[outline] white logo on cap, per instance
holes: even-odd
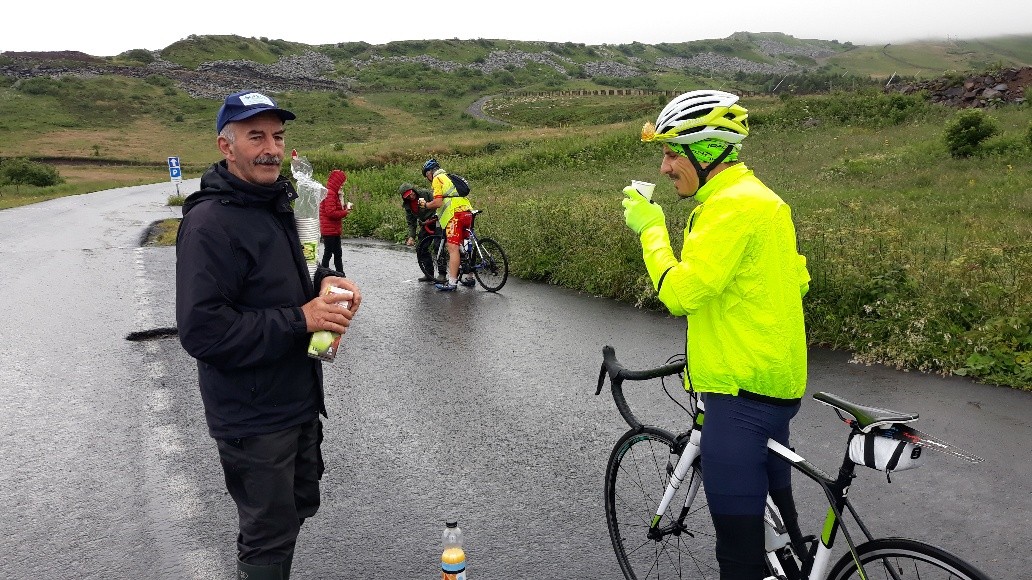
[[[246,106],[250,106],[258,104],[264,104],[270,106],[275,107],[275,103],[268,97],[260,93],[247,93],[239,97],[242,104]]]

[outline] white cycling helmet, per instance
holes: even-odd
[[[687,144],[713,138],[730,143],[739,143],[748,135],[747,110],[740,105],[736,104],[739,99],[737,95],[717,90],[697,90],[681,94],[666,105],[659,115],[655,124],[648,123],[642,128],[641,142],[665,142]]]

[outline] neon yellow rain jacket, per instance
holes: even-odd
[[[646,228],[640,235],[646,266],[660,299],[673,315],[687,315],[687,345],[688,379],[696,391],[737,395],[740,390],[783,399],[801,398],[806,388],[807,350],[801,297],[808,291],[809,276],[805,257],[797,253],[795,232],[788,204],[755,177],[744,164],[735,164],[714,175],[695,195],[699,204],[688,219],[680,262],[675,258],[665,224]]]
[[[443,205],[437,209],[439,223],[442,228],[446,228],[456,211],[472,211],[472,206],[468,198],[464,197],[458,196],[456,188],[444,169],[439,169],[434,172],[432,181],[433,195],[435,199],[439,197],[444,198]]]

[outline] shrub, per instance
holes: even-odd
[[[1027,147],[1023,139],[1017,136],[1004,136],[999,138],[988,141],[980,145],[978,152],[979,157],[987,157],[996,155],[1001,156],[1015,156],[1024,154]]]
[[[40,95],[61,96],[61,91],[60,82],[49,77],[44,77],[40,76],[26,79],[19,80],[15,85],[16,89],[26,94],[33,95]]]
[[[783,106],[766,112],[750,113],[750,125],[757,127],[764,125],[779,129],[803,126],[807,123],[817,122],[829,125],[851,125],[875,128],[897,126],[921,120],[933,114],[932,110],[920,95],[885,95],[867,89],[853,93],[838,93],[827,96],[797,96],[782,92],[777,95]]]
[[[976,153],[983,142],[987,139],[999,133],[1000,129],[997,120],[978,109],[966,109],[956,114],[946,125],[944,135],[945,144],[951,156],[956,157],[968,157]]]
[[[143,64],[147,64],[151,63],[155,60],[153,55],[150,51],[143,49],[132,49],[122,54],[122,56],[127,60],[138,62]]]
[[[1026,311],[993,317],[969,331],[963,337],[972,347],[972,351],[967,357],[961,369],[954,372],[959,375],[979,377],[985,382],[1017,387],[1032,384],[1032,312]]]
[[[4,161],[0,168],[0,183],[5,183],[17,185],[28,185],[43,187],[57,185],[64,182],[55,167],[22,158],[12,158]]]
[[[163,87],[170,87],[174,85],[174,81],[170,78],[163,75],[153,74],[146,77],[143,81],[151,85]]]

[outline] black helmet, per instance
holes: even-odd
[[[429,158],[423,165],[422,168],[422,172],[424,176],[427,171],[433,170],[435,171],[441,167],[437,160],[433,158]]]

